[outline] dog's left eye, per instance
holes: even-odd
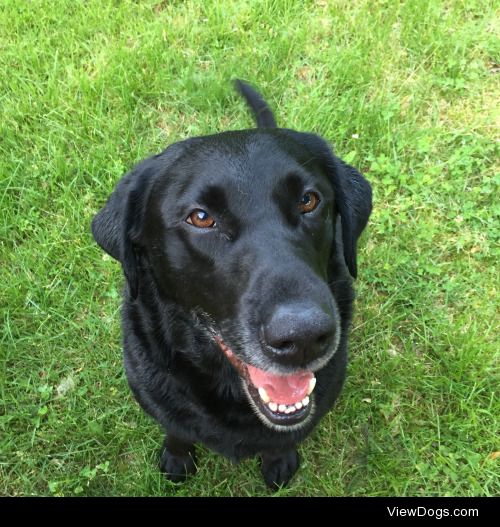
[[[187,216],[186,222],[198,228],[212,228],[216,226],[215,219],[205,211],[201,209],[196,209],[189,214],[188,218]]]
[[[314,192],[306,192],[302,197],[300,201],[298,206],[299,210],[302,214],[311,212],[316,209],[320,202],[320,198],[318,194]]]

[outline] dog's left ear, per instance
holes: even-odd
[[[336,208],[341,219],[342,229],[342,238],[344,250],[344,256],[346,264],[352,277],[357,278],[357,241],[368,221],[372,208],[372,192],[370,184],[355,168],[347,164],[334,155],[328,144],[320,137],[314,134],[293,132],[294,139],[307,148],[311,155],[325,171],[330,179],[334,191]]]
[[[370,184],[357,170],[332,154],[330,154],[332,158],[329,163],[335,168],[332,173],[336,207],[340,214],[342,225],[342,236],[344,247],[344,255],[347,266],[352,277],[357,278],[357,242],[368,221],[372,208],[372,190]]]

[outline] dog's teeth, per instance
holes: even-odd
[[[308,396],[307,396],[301,401],[303,406],[307,406],[308,405],[310,400]]]
[[[277,403],[271,402],[268,405],[269,409],[273,412],[277,412],[278,408],[278,407]]]
[[[267,393],[265,389],[263,387],[259,387],[258,390],[260,397],[265,404],[269,403],[270,402],[270,398]]]
[[[278,404],[274,402],[267,403],[268,408],[273,412],[277,412],[286,414],[290,414],[295,412],[299,410],[305,406],[304,402],[307,398],[307,402],[309,402],[309,398],[307,397],[301,402],[299,402],[292,405]]]
[[[314,389],[316,384],[316,378],[314,377],[310,380],[307,395],[310,395]]]

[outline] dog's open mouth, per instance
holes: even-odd
[[[255,367],[239,359],[223,341],[220,337],[214,337],[220,348],[233,366],[238,372],[243,381],[248,395],[259,416],[265,423],[275,427],[284,429],[303,422],[310,413],[312,406],[312,394],[317,380],[311,371],[303,371],[288,375],[277,375]]]

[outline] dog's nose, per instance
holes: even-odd
[[[309,304],[293,304],[278,307],[263,328],[263,337],[268,346],[265,352],[275,361],[279,363],[301,367],[305,367],[310,363],[321,356],[332,341],[336,329],[333,317],[318,306]]]

